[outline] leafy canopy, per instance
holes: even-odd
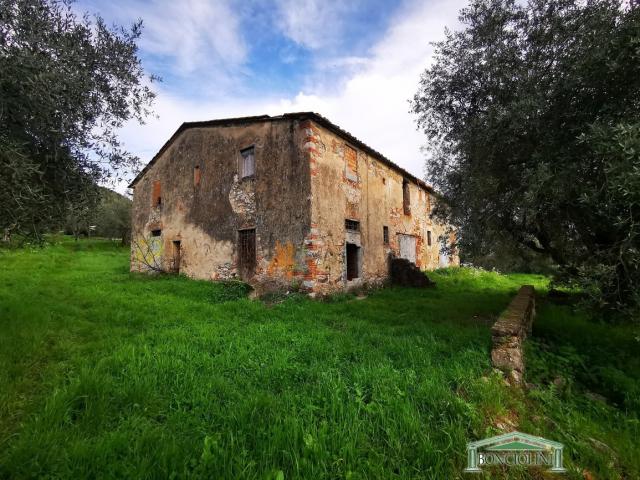
[[[145,78],[135,43],[141,35],[142,24],[140,20],[128,28],[108,27],[101,17],[77,16],[69,3],[52,0],[0,0],[0,193],[0,227],[6,236],[16,233],[38,234],[43,230],[59,224],[70,209],[79,204],[95,203],[97,182],[119,176],[137,166],[138,159],[125,150],[118,139],[117,130],[130,120],[142,121],[149,114],[154,95],[148,86],[156,77]]]
[[[459,244],[470,258],[496,251],[493,246],[511,242],[550,256],[561,268],[560,280],[580,283],[600,304],[624,308],[640,304],[640,199],[640,10],[617,1],[533,0],[522,6],[511,0],[475,0],[459,14],[464,29],[454,32],[447,31],[445,40],[435,45],[435,61],[423,74],[411,107],[428,139],[430,156],[427,166],[429,176],[448,202],[437,213],[459,228]]]

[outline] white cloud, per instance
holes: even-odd
[[[302,92],[293,99],[281,102],[281,106],[294,110],[317,110],[324,115],[418,177],[423,177],[424,157],[420,150],[425,138],[416,129],[413,116],[408,112],[410,107],[408,101],[416,91],[420,75],[431,61],[433,50],[432,42],[444,38],[444,27],[455,28],[458,23],[457,16],[460,9],[467,5],[465,0],[439,0],[428,2],[412,2],[403,6],[389,23],[390,27],[383,37],[372,47],[370,57],[341,87],[337,92],[328,93],[313,90]]]
[[[352,9],[349,1],[333,0],[278,0],[277,9],[279,20],[278,25],[286,36],[295,42],[310,49],[318,49],[330,45],[336,41],[344,27],[348,11]]]
[[[418,177],[423,177],[424,157],[420,150],[425,138],[416,129],[413,116],[409,112],[409,100],[416,91],[420,74],[430,62],[433,48],[429,43],[443,38],[445,25],[454,28],[457,24],[457,12],[467,4],[462,0],[451,1],[441,0],[432,2],[412,3],[404,6],[390,22],[391,27],[372,48],[370,58],[344,61],[357,64],[358,69],[337,88],[311,82],[309,86],[291,98],[229,99],[223,103],[188,100],[160,90],[156,110],[160,118],[142,126],[131,125],[124,129],[121,137],[129,149],[139,155],[145,162],[149,160],[182,122],[247,115],[271,114],[275,115],[291,111],[316,111],[334,122]]]
[[[179,75],[188,75],[198,70],[212,72],[216,69],[225,69],[242,64],[246,59],[248,50],[241,29],[241,17],[233,7],[232,0],[183,0],[179,1],[155,0],[133,0],[122,2],[86,3],[81,1],[78,10],[100,11],[109,21],[125,25],[133,19],[143,18],[144,31],[139,44],[140,48],[149,54],[165,57],[172,65],[172,73]]]
[[[186,0],[168,3],[155,0],[150,10],[145,6],[148,29],[143,37],[141,46],[151,52],[173,57],[184,73],[190,73],[205,66],[213,64],[241,64],[246,59],[247,49],[240,31],[240,20],[227,2],[218,0],[214,2],[206,0]]]

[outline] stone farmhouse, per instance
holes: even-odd
[[[179,272],[193,278],[216,280],[240,278],[255,285],[295,284],[308,292],[327,293],[359,285],[380,283],[388,277],[390,256],[406,258],[423,270],[458,264],[457,255],[448,255],[444,245],[454,239],[447,228],[431,219],[430,214],[436,198],[432,188],[327,119],[311,111],[273,116],[258,116],[183,123],[130,185],[133,191],[131,271],[159,270]]]

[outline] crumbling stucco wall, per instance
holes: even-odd
[[[301,130],[291,121],[264,121],[238,125],[192,128],[183,131],[159,157],[135,185],[132,218],[133,233],[132,240],[131,269],[135,271],[147,270],[147,265],[141,260],[140,245],[149,239],[153,230],[161,230],[159,254],[162,269],[171,270],[174,257],[174,242],[180,241],[180,272],[197,279],[228,279],[238,276],[238,229],[256,228],[257,267],[254,283],[267,278],[284,281],[303,280],[306,266],[305,240],[310,228],[310,169],[306,154],[302,149]],[[252,145],[255,150],[255,176],[239,179],[240,151]],[[161,184],[161,205],[153,206],[153,185],[157,180]],[[199,185],[194,180],[194,167],[199,167]]]
[[[416,265],[423,269],[433,269],[441,266],[458,264],[457,255],[441,257],[439,238],[445,235],[446,229],[432,220],[429,215],[434,201],[433,195],[414,182],[409,181],[410,201],[410,214],[405,214],[403,206],[403,176],[395,170],[347,142],[340,136],[309,120],[298,125],[304,131],[303,148],[309,156],[311,183],[311,228],[306,241],[308,245],[306,287],[317,292],[333,291],[361,283],[379,283],[388,277],[388,255],[400,256],[399,234],[415,236]],[[346,242],[357,244],[361,253],[359,278],[351,282],[346,281]],[[358,235],[345,229],[345,219],[357,220],[361,226]],[[354,164],[345,158],[345,149],[355,148],[357,160],[353,173]],[[389,243],[385,244],[383,237],[383,226],[389,229]],[[426,240],[431,231],[431,246]]]
[[[458,263],[457,257],[441,256],[439,238],[446,230],[428,216],[435,200],[426,188],[409,179],[410,213],[405,212],[403,206],[403,174],[345,140],[344,136],[309,119],[291,117],[276,119],[252,119],[191,126],[179,132],[160,153],[136,182],[134,192],[131,270],[148,270],[150,253],[159,269],[172,271],[177,263],[176,242],[180,244],[179,272],[198,279],[230,279],[238,276],[238,230],[255,228],[257,266],[251,283],[298,283],[309,291],[327,293],[363,283],[377,283],[387,278],[389,253],[400,257],[400,235],[411,235],[417,266],[425,270]],[[345,256],[347,242],[359,247],[357,259],[359,275],[354,281],[347,281]],[[249,147],[255,148],[255,176],[240,179],[241,151]],[[359,232],[346,231],[345,219],[359,221]],[[385,225],[389,232],[389,243],[382,240]],[[161,205],[153,203],[159,190]],[[153,231],[160,232],[160,236],[150,237]]]

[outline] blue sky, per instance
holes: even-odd
[[[121,138],[128,149],[147,162],[182,122],[244,115],[277,114],[292,111],[313,110],[329,118],[419,177],[423,177],[424,156],[419,149],[425,140],[416,130],[408,102],[415,92],[420,74],[430,62],[432,50],[431,42],[443,38],[445,27],[457,28],[457,12],[467,3],[459,0],[359,0],[347,1],[325,0],[183,0],[113,0],[106,2],[95,0],[77,0],[74,9],[102,15],[107,22],[128,25],[140,17],[144,23],[143,35],[139,43],[141,58],[146,71],[161,76],[163,81],[153,86],[158,94],[155,107],[158,118],[150,119],[145,125],[129,124],[121,131]]]

